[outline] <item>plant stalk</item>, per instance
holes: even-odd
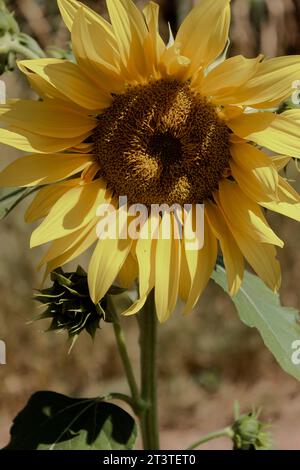
[[[138,315],[140,334],[141,368],[141,398],[146,406],[141,412],[141,423],[143,444],[144,450],[159,450],[160,446],[159,439],[157,402],[157,364],[156,357],[157,335],[157,318],[155,308],[154,289],[149,295],[145,305]]]
[[[217,438],[225,437],[232,438],[234,434],[231,428],[229,427],[228,427],[221,430],[214,432],[211,433],[203,437],[199,440],[195,442],[190,446],[185,450],[193,450],[206,443],[212,440],[219,439]]]
[[[115,336],[119,352],[123,365],[126,375],[131,394],[133,402],[137,408],[140,401],[140,396],[137,383],[134,374],[129,356],[126,345],[124,333],[117,315],[115,313],[114,318],[113,326],[114,328]],[[138,409],[133,410],[138,414]]]

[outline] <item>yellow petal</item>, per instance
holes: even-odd
[[[159,33],[159,5],[151,1],[143,8],[143,13],[149,30],[144,43],[145,52],[148,58],[147,64],[149,73],[155,74],[161,57],[165,50],[165,45]]]
[[[106,30],[107,34],[111,37],[112,41],[114,41],[114,36],[111,25],[93,10],[88,7],[81,2],[74,0],[58,0],[58,5],[63,19],[70,32],[72,30],[73,22],[76,15],[79,10],[83,9],[86,21],[90,23],[98,23]]]
[[[85,140],[89,133],[71,138],[63,138],[43,136],[17,128],[13,127],[6,129],[0,128],[0,142],[2,143],[26,152],[41,153],[53,153],[65,150],[80,143]]]
[[[34,186],[44,184],[49,184],[60,180],[65,179],[82,171],[93,159],[93,155],[75,154],[55,154],[51,155],[39,154],[35,154],[18,159],[13,162],[0,173],[0,186],[12,187],[19,186]]]
[[[68,257],[76,251],[81,247],[84,241],[85,250],[89,247],[85,244],[90,242],[89,246],[97,240],[96,226],[98,218],[97,220],[96,216],[86,227],[59,239],[52,242],[49,248],[42,258],[39,264],[39,267],[54,260],[63,256],[67,255]],[[88,237],[88,240],[85,239]]]
[[[127,257],[124,263],[119,272],[118,277],[121,286],[128,289],[131,288],[135,280],[137,279],[138,275],[138,266],[136,258],[133,255],[131,251]]]
[[[183,311],[183,314],[188,314],[195,306],[208,283],[217,260],[217,251],[218,251],[216,238],[212,231],[209,223],[207,219],[207,215],[205,213],[204,236],[204,246],[199,250],[195,250],[185,249],[186,258],[191,278],[191,287],[187,302]]]
[[[216,202],[225,219],[228,226],[236,242],[244,256],[254,270],[258,275],[273,291],[277,291],[279,289],[281,282],[281,272],[279,263],[276,256],[276,250],[274,246],[254,240],[249,232],[242,230],[242,226],[238,227],[232,224],[232,220],[227,217],[227,214],[224,210],[224,206],[220,201],[219,195],[215,195]]]
[[[151,231],[151,226],[155,228],[155,224],[159,222],[157,218],[150,216],[146,223],[145,223],[141,231],[145,234],[144,238],[140,237],[137,242],[135,251],[138,264],[139,278],[139,298],[123,315],[133,315],[139,312],[144,305],[147,299],[155,284],[155,269],[156,247],[156,240],[152,240]]]
[[[191,288],[191,278],[185,252],[185,244],[184,240],[182,240],[181,245],[181,263],[180,270],[179,291],[179,295],[181,299],[185,302],[187,302]]]
[[[257,69],[262,56],[260,55],[256,58],[252,59],[248,59],[240,55],[226,60],[216,67],[205,77],[201,85],[201,93],[207,96],[212,96],[215,103],[222,103],[222,97],[229,89],[236,88],[242,85],[254,75]]]
[[[180,54],[180,49],[175,47],[174,45],[166,48],[162,55],[161,60],[159,65],[159,69],[162,75],[167,77],[171,76],[172,78],[176,78],[179,80],[183,79],[188,73],[189,67],[191,63],[190,59]],[[197,74],[194,75],[196,76],[195,80],[199,78]],[[199,74],[201,77],[202,69]]]
[[[67,181],[46,187],[38,191],[36,195],[28,208],[25,214],[25,222],[32,222],[44,217],[48,214],[50,210],[57,201],[72,187],[79,185],[81,179],[73,179],[68,181]]]
[[[231,154],[233,159],[230,164],[232,175],[238,183],[241,189],[251,198],[257,201],[271,199],[273,200],[277,198],[278,174],[272,162],[271,158],[253,146],[245,143],[243,144],[236,144],[231,146]]]
[[[31,248],[47,242],[61,238],[84,227],[95,217],[98,206],[105,200],[106,194],[106,184],[101,179],[94,182],[77,186],[71,189],[60,198],[52,208],[46,218],[38,228],[33,233],[31,237]]]
[[[95,227],[90,225],[83,230],[79,231],[78,235],[77,242],[70,243],[69,248],[61,254],[56,257],[51,259],[47,264],[46,275],[47,275],[54,270],[59,267],[73,260],[79,256],[92,246],[95,242],[97,238]],[[59,246],[56,245],[55,248],[59,253]],[[59,239],[53,244],[59,243]],[[67,244],[67,240],[65,240],[65,244]]]
[[[111,98],[109,94],[109,89],[106,93],[101,89],[92,81],[88,77],[80,68],[78,65],[65,60],[55,59],[38,59],[34,60],[25,60],[19,63],[23,68],[38,75],[46,82],[57,89],[63,95],[73,102],[82,107],[91,110],[100,110],[109,106],[111,102]]]
[[[175,40],[175,48],[179,48],[182,55],[191,59],[191,65],[187,74],[191,75],[197,71],[201,66],[207,66],[217,58],[224,51],[228,38],[228,34],[230,23],[230,0],[202,0],[200,4],[191,11],[181,25]]]
[[[96,305],[104,296],[115,280],[130,251],[132,243],[132,239],[120,239],[122,240],[106,238],[99,240],[95,249],[89,265],[88,274],[88,281],[90,294],[91,298]]]
[[[299,137],[300,133],[300,109],[293,109],[285,112],[279,115],[274,115],[275,117],[273,121],[265,129],[258,131],[250,131],[247,137],[250,140],[275,152],[300,159],[300,141]]]
[[[128,72],[130,77],[134,79],[136,78],[136,73],[144,75],[146,68],[146,60],[143,45],[148,33],[148,30],[142,14],[132,0],[107,0],[107,6],[118,46],[122,62]]]
[[[0,105],[0,112],[1,120],[11,125],[27,131],[46,136],[61,138],[73,138],[88,132],[92,130],[96,125],[96,121],[87,115],[78,112],[66,106],[59,105],[51,101],[48,102],[20,100],[6,105]]]
[[[220,242],[220,244],[223,255],[227,278],[229,294],[233,296],[237,293],[242,283],[244,272],[244,259],[242,254],[226,223],[222,214],[217,205],[207,201],[205,205],[205,209],[210,226],[214,234]]]
[[[256,203],[246,196],[236,183],[228,180],[222,180],[219,185],[219,199],[224,213],[229,223],[230,228],[233,227],[242,234],[246,234],[246,236],[251,238],[255,241],[277,245],[283,247],[283,243],[276,235],[269,226],[258,204]]]
[[[74,53],[81,70],[88,74],[90,78],[102,91],[101,93],[108,97],[111,92],[121,92],[124,88],[124,79],[120,74],[120,60],[118,52],[116,50],[117,44],[111,45],[111,37],[107,35],[105,28],[98,23],[92,22],[90,23],[85,20],[84,11],[80,9],[75,17],[72,29],[72,41]]]
[[[19,61],[17,64],[19,68],[26,76],[31,86],[36,93],[41,97],[45,99],[57,99],[55,100],[67,101],[71,106],[71,101],[62,93],[44,78],[26,68],[26,66],[22,63],[27,61]]]
[[[268,112],[259,112],[257,113],[245,113],[228,121],[227,124],[229,127],[238,137],[251,139],[249,138],[250,134],[257,133],[269,128],[276,119],[276,115],[272,113]]]
[[[300,74],[300,56],[284,56],[265,60],[259,64],[256,75],[244,84],[238,90],[229,91],[227,95],[222,97],[222,104],[240,104],[246,106],[261,108],[271,108],[276,106],[289,97],[295,91],[292,87],[294,81],[299,80]]]
[[[277,212],[293,219],[300,221],[300,197],[290,184],[281,177],[279,177],[278,196],[278,201],[260,202],[261,205],[266,208],[275,212]]]
[[[291,159],[291,157],[277,155],[275,156],[271,156],[271,160],[277,171],[279,171],[283,169],[287,166]]]
[[[166,321],[175,309],[178,297],[180,269],[181,244],[179,239],[176,239],[174,235],[176,222],[173,214],[164,214],[161,221],[159,235],[156,248],[155,275],[155,298],[156,310],[158,318],[161,323]],[[170,229],[170,238],[163,238],[164,229],[168,230],[168,226]]]

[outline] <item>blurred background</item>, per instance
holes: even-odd
[[[300,449],[300,384],[284,373],[264,346],[257,332],[242,325],[228,297],[212,281],[195,311],[185,319],[176,314],[164,325],[159,327],[159,373],[160,419],[162,431],[162,447],[172,449],[182,449],[200,436],[231,423],[233,402],[238,399],[244,412],[253,406],[263,406],[263,420],[273,423],[273,435],[278,449]],[[111,391],[127,391],[122,369],[115,347],[112,328],[109,324],[103,324],[94,344],[88,336],[81,336],[70,355],[65,334],[44,333],[48,326],[47,322],[29,323],[39,308],[32,300],[33,289],[39,287],[42,274],[35,270],[42,250],[29,250],[29,238],[33,227],[24,224],[23,215],[28,200],[3,221],[0,228],[0,338],[7,343],[7,364],[0,367],[0,447],[8,441],[11,420],[33,392],[43,389],[53,390],[75,396],[89,396],[102,395]],[[300,0],[232,0],[233,20],[229,55],[242,54],[250,58],[261,52],[267,56],[290,54],[300,54]],[[6,2],[13,11],[23,31],[33,36],[43,48],[50,45],[66,48],[69,35],[59,15],[55,0],[14,0]],[[282,304],[300,309],[300,235],[297,223],[279,216],[268,214],[272,225],[287,245],[278,253],[283,268]],[[192,6],[193,0],[161,0],[161,33],[167,38],[169,21],[174,32]],[[1,77],[6,82],[8,98],[33,96],[24,78],[16,70]],[[123,322],[133,360],[138,367],[137,331],[135,318],[129,318]],[[1,145],[1,168],[21,154]],[[287,176],[300,189],[298,171],[292,162],[288,168]],[[105,2],[99,0],[82,2],[106,15]],[[230,442],[219,440],[205,446],[212,449],[230,448]],[[86,267],[88,256],[79,260]],[[140,6],[147,2],[137,1]]]

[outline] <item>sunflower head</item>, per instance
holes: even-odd
[[[229,130],[224,121],[218,116],[217,109],[206,100],[192,90],[188,82],[168,79],[151,81],[146,85],[129,86],[124,94],[114,96],[112,105],[98,117],[98,124],[93,135],[95,154],[98,158],[102,173],[111,189],[119,195],[127,195],[130,204],[158,204],[181,205],[201,202],[212,196],[229,165],[230,155]]]

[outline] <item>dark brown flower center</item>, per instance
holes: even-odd
[[[203,98],[193,92],[188,83],[164,79],[145,85],[129,87],[126,93],[114,97],[113,104],[99,116],[99,121],[94,133],[94,151],[99,159],[102,174],[111,189],[119,196],[127,196],[129,203],[156,204],[187,204],[201,202],[210,197],[213,191],[218,190],[218,184],[229,164],[230,155],[229,146],[229,131],[227,126],[218,116],[214,107]]]

